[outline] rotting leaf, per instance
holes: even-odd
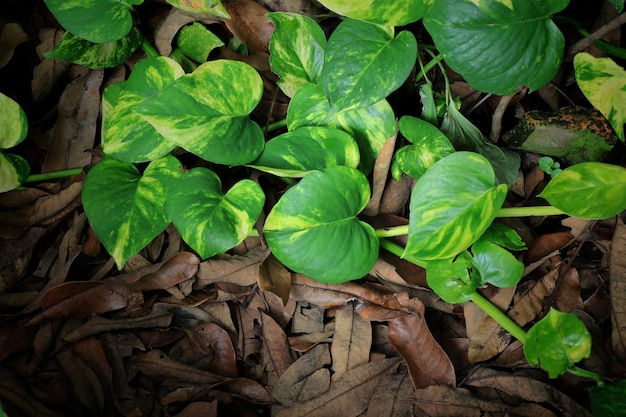
[[[208,370],[227,377],[237,377],[238,371],[236,361],[236,353],[228,332],[215,323],[203,323],[187,331],[187,334],[195,341],[199,348],[204,353],[208,353],[209,350],[212,354],[212,358],[208,364]]]

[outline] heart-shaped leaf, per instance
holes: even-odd
[[[133,24],[133,19],[131,14],[132,6],[141,4],[144,0],[94,0],[90,1],[74,0],[45,0],[46,5],[62,26],[70,32],[79,37],[94,43],[105,43],[117,41],[129,33]]]
[[[592,339],[590,334],[581,320],[573,314],[563,313],[551,308],[548,314],[530,329],[527,334],[527,339],[524,345],[524,353],[528,362],[533,365],[539,364],[541,368],[548,372],[550,378],[555,378],[566,371],[569,367],[581,360],[590,356]]]
[[[155,237],[165,229],[170,222],[170,218],[165,208],[167,201],[167,194],[174,180],[181,173],[181,164],[175,157],[167,156],[151,162],[142,175],[132,164],[107,157],[94,166],[87,174],[82,195],[83,205],[91,226],[102,243],[115,260],[120,270],[127,260],[142,249]]]
[[[116,67],[124,63],[133,52],[141,45],[143,38],[139,30],[134,27],[127,35],[115,41],[106,43],[94,43],[83,39],[76,36],[70,32],[66,32],[58,45],[51,51],[43,55],[49,58],[54,58],[70,62],[93,69],[100,68],[111,68]]]
[[[320,170],[327,167],[339,165],[356,168],[359,163],[359,148],[353,138],[347,133],[338,129],[314,126],[316,127],[302,127],[278,136],[266,143],[263,153],[249,166],[280,176],[293,177],[302,177],[315,170]]]
[[[365,176],[356,169],[340,166],[336,166],[312,173],[303,178],[298,184],[288,190],[273,208],[267,217],[264,228],[264,235],[268,245],[276,257],[289,268],[323,282],[338,283],[360,278],[367,274],[376,262],[379,246],[378,239],[373,228],[356,217],[366,205],[370,197],[369,184]]]
[[[566,7],[570,0],[548,0],[539,2],[523,0],[484,0],[479,2],[470,0],[442,0],[434,2],[424,17],[424,24],[432,37],[438,50],[442,53],[447,64],[464,77],[466,81],[478,90],[501,95],[506,95],[516,91],[519,86],[528,85],[533,92],[548,83],[560,66],[564,48],[564,37],[550,17]]]
[[[624,142],[624,125],[626,121],[626,71],[609,58],[596,58],[587,53],[579,53],[574,58],[574,66],[577,83],[583,93],[593,106],[597,108],[608,120],[619,138]]]
[[[242,62],[230,60],[217,60],[207,62],[201,65],[191,74],[185,75],[136,107],[135,110],[169,141],[176,144],[210,162],[228,165],[240,165],[248,163],[257,158],[264,146],[264,136],[260,127],[247,116],[260,101],[263,91],[263,83],[259,74],[250,66]]]
[[[321,73],[324,62],[324,51],[327,42],[324,32],[314,20],[300,14],[276,12],[267,14],[275,26],[269,45],[270,53],[270,64],[272,71],[280,77],[278,84],[281,89],[287,96],[292,97],[300,87],[309,83],[317,83]]]
[[[16,188],[26,181],[30,173],[30,167],[27,161],[18,155],[11,154],[0,152],[0,193],[12,190]]]
[[[329,9],[340,15],[356,19],[360,19],[379,24],[383,24],[395,26],[402,26],[416,21],[423,17],[426,11],[432,2],[432,0],[395,0],[391,6],[387,0],[371,0],[366,2],[356,1],[334,0],[320,0],[319,2]]]
[[[465,250],[482,235],[492,222],[505,199],[508,187],[503,184],[496,186],[494,172],[489,162],[481,155],[469,152],[456,152],[436,162],[419,180],[412,191],[410,205],[409,233],[404,255],[423,260],[445,259],[452,257]]]
[[[294,130],[303,126],[326,126],[340,129],[350,134],[357,142],[360,152],[360,169],[367,174],[371,171],[377,158],[388,138],[395,134],[396,126],[394,113],[388,102],[384,100],[370,106],[330,115],[330,106],[321,86],[308,84],[300,88],[290,102],[287,117],[289,130]]]
[[[30,171],[29,163],[18,155],[6,154],[1,151],[14,147],[25,139],[28,129],[27,117],[25,113],[18,103],[5,95],[0,93],[0,192],[5,192],[14,189],[23,183],[29,175]]]
[[[589,219],[604,219],[615,215],[626,209],[626,169],[616,165],[594,162],[585,162],[568,167],[551,180],[539,196],[547,200],[550,204],[571,216]]]
[[[482,237],[473,244],[470,250],[474,260],[474,265],[479,273],[480,279],[479,285],[481,286],[488,283],[501,288],[506,288],[517,284],[522,277],[524,269],[524,265],[515,258],[508,250]]]
[[[372,105],[384,99],[403,84],[409,75],[417,59],[417,43],[412,33],[403,30],[395,37],[391,26],[381,26],[359,20],[345,19],[335,30],[330,37],[326,49],[325,61],[321,77],[325,95],[329,100],[331,113],[335,113]]]
[[[165,155],[175,148],[175,144],[168,141],[149,123],[134,111],[135,107],[180,77],[184,75],[184,71],[176,61],[165,57],[156,57],[140,60],[135,67],[128,80],[110,85],[104,90],[102,105],[102,142],[103,151],[107,156],[128,162],[141,162],[153,160]]]
[[[428,285],[434,292],[446,302],[451,303],[463,303],[471,299],[472,295],[476,290],[480,283],[480,276],[476,273],[472,257],[467,251],[463,251],[458,256],[446,259],[439,259],[428,262],[426,277]]]
[[[194,168],[180,177],[176,185],[171,189],[168,197],[167,210],[174,224],[187,244],[191,247],[203,258],[207,258],[217,254],[222,253],[242,242],[251,231],[263,207],[265,199],[264,193],[258,184],[250,180],[243,180],[237,183],[224,195],[219,177],[211,170],[204,168]]]

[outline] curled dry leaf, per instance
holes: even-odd
[[[214,283],[223,282],[235,284],[241,286],[249,286],[255,284],[258,280],[260,268],[262,263],[269,255],[269,248],[260,246],[252,249],[244,255],[224,255],[212,258],[200,263],[197,274],[197,279],[194,285],[194,289],[200,289]]]
[[[262,263],[258,281],[260,291],[266,291],[274,293],[283,300],[283,305],[287,305],[288,300],[291,287],[291,272],[272,254]]]
[[[274,29],[273,22],[265,16],[270,11],[254,0],[241,0],[231,3],[226,3],[225,7],[232,18],[224,22],[235,37],[245,44],[252,55],[261,52],[269,53],[269,42]]]
[[[11,22],[3,26],[0,32],[0,68],[4,67],[9,62],[13,55],[15,48],[22,43],[28,41],[28,36],[19,24]]]
[[[270,390],[277,382],[280,377],[295,360],[295,356],[289,345],[286,334],[280,326],[267,314],[261,312],[261,319],[263,346],[263,352],[265,367],[265,372],[267,375],[267,384]]]
[[[165,261],[157,271],[148,274],[136,281],[128,285],[129,289],[140,292],[164,289],[172,287],[191,278],[196,274],[200,260],[198,256],[190,252],[179,252]]]
[[[362,213],[367,216],[374,216],[378,214],[381,202],[381,198],[386,184],[390,166],[393,158],[397,135],[397,130],[394,135],[387,139],[381,151],[376,159],[373,171],[373,176],[372,195]]]
[[[611,338],[612,347],[614,353],[622,362],[626,362],[626,228],[622,216],[618,216],[616,227],[611,245],[609,266],[610,280],[610,288],[612,311],[611,315],[613,327]]]
[[[198,347],[203,353],[213,355],[208,365],[208,370],[227,377],[236,377],[238,373],[236,361],[236,354],[230,337],[227,332],[215,323],[203,323],[186,332],[193,339]]]

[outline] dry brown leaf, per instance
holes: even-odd
[[[216,385],[230,378],[183,364],[174,360],[160,350],[152,350],[145,353],[139,353],[131,356],[131,365],[146,375],[155,378],[163,379],[173,382],[183,382],[201,385]]]
[[[557,290],[555,294],[554,303],[555,307],[560,311],[565,312],[571,312],[575,310],[584,310],[585,308],[581,295],[580,277],[576,268],[570,267],[565,275],[560,278]]]
[[[271,292],[277,295],[283,301],[283,305],[287,305],[289,299],[289,295],[291,287],[291,272],[272,254],[270,254],[261,265],[258,283],[261,291]]]
[[[225,282],[235,284],[241,286],[249,286],[255,284],[258,280],[260,268],[262,263],[269,255],[269,248],[260,246],[252,249],[245,255],[223,255],[209,259],[200,263],[197,274],[197,279],[194,285],[193,289],[200,289],[217,282]]]
[[[86,409],[101,414],[104,409],[105,398],[104,389],[93,370],[83,362],[81,358],[73,355],[71,351],[67,350],[63,350],[55,356],[63,372],[69,381],[73,392],[76,396],[76,400]]]
[[[534,262],[542,258],[546,255],[554,251],[559,250],[568,245],[572,241],[573,237],[569,232],[555,232],[557,233],[544,234],[536,238],[533,243],[530,244],[528,250],[525,255],[525,260],[526,264]]]
[[[4,67],[9,62],[13,55],[15,48],[22,43],[28,41],[28,36],[19,24],[11,22],[3,26],[0,32],[0,68]]]
[[[560,274],[567,266],[563,264],[547,274],[525,291],[520,296],[515,298],[513,307],[508,311],[508,316],[520,326],[523,326],[536,318],[544,309],[544,299],[552,294],[555,288],[557,279],[559,279]]]
[[[23,277],[26,272],[29,265],[33,250],[38,241],[46,234],[46,229],[38,227],[31,227],[17,239],[8,240],[0,239],[0,294],[12,288],[19,279]]]
[[[50,409],[34,396],[27,388],[24,381],[18,378],[14,373],[4,366],[0,366],[0,392],[2,396],[3,403],[6,412],[19,411],[18,415],[26,417],[63,417],[63,413],[56,411]],[[7,408],[8,404],[12,408]]]
[[[300,402],[288,408],[275,407],[272,414],[276,417],[324,417],[336,415],[339,411],[342,417],[357,417],[366,410],[371,397],[388,374],[396,373],[401,358],[390,358],[370,362],[348,371],[339,379],[332,383],[328,391],[312,400]]]
[[[253,0],[239,0],[236,2],[223,4],[232,18],[224,22],[233,35],[246,45],[251,55],[262,52],[269,53],[269,42],[274,29],[273,23],[266,15],[269,11],[257,2]]]
[[[218,22],[222,21],[219,17],[211,15],[195,13],[187,13],[177,8],[172,8],[169,12],[166,17],[161,20],[155,31],[154,37],[155,39],[155,46],[160,55],[165,56],[169,56],[173,49],[172,44],[175,37],[182,27],[190,23],[198,21],[202,21],[206,23]]]
[[[351,303],[336,309],[335,322],[335,331],[333,336],[331,348],[333,379],[335,381],[342,376],[345,372],[368,362],[372,340],[372,331],[370,322],[355,314],[354,307]]]
[[[385,214],[389,214],[400,215],[405,209],[412,189],[415,183],[415,179],[407,175],[403,175],[398,182],[392,178],[388,183],[382,195],[379,210],[380,213]]]
[[[593,220],[583,219],[575,217],[568,217],[561,221],[562,225],[571,229],[570,232],[574,239],[578,239],[584,234],[588,232],[590,226],[593,222]]]
[[[47,98],[51,90],[55,87],[57,83],[67,71],[71,64],[65,61],[43,57],[43,53],[53,50],[60,41],[64,35],[64,31],[58,29],[44,28],[40,30],[39,35],[41,43],[35,48],[42,62],[33,68],[33,78],[31,82],[31,87],[34,103],[38,103]]]
[[[198,256],[190,252],[179,252],[164,262],[157,271],[145,275],[138,280],[128,285],[128,288],[132,291],[149,291],[169,288],[191,278],[196,274],[200,260]]]
[[[307,354],[302,356],[296,361],[288,367],[286,371],[281,375],[273,389],[272,394],[283,406],[290,406],[300,402],[308,401],[322,394],[327,391],[330,385],[330,372],[327,368],[331,363],[330,351],[327,344],[321,344],[312,348]]]
[[[405,314],[401,317],[390,319],[388,326],[388,339],[390,343],[400,354],[407,364],[411,378],[415,388],[421,388],[431,385],[441,385],[456,386],[456,381],[454,368],[450,359],[433,337],[424,319],[425,306],[417,299],[409,299],[403,294],[399,294],[398,298],[400,303],[409,308],[410,312]]]
[[[269,315],[261,312],[261,325],[263,344],[263,361],[265,365],[265,372],[267,377],[266,384],[270,391],[275,386],[279,378],[296,359],[294,353],[291,349],[284,331]]]
[[[622,363],[626,363],[626,228],[622,216],[618,216],[611,246],[609,262],[610,284],[609,289],[611,297],[612,314],[611,312],[612,328],[611,341],[613,352],[619,359]]]
[[[84,167],[91,164],[92,156],[91,151],[95,145],[97,123],[100,112],[100,88],[104,75],[104,70],[91,70],[83,76],[71,82],[59,99],[58,108],[59,117],[55,125],[49,133],[49,141],[48,150],[41,172],[47,172],[80,167]]]
[[[193,402],[188,405],[180,412],[174,415],[173,417],[196,417],[200,416],[205,417],[218,417],[218,407],[217,409],[218,402],[217,400],[210,402],[203,402],[199,401]]]
[[[298,301],[296,304],[296,310],[293,315],[293,319],[291,323],[291,331],[294,333],[318,333],[324,331],[324,309],[317,305],[308,303],[307,301]]]
[[[324,9],[316,3],[308,0],[260,0],[259,2],[273,11],[280,11],[291,12],[305,15],[309,17],[314,18],[319,15],[322,14]]]
[[[364,416],[367,417],[413,417],[412,406],[412,398],[414,391],[413,383],[408,375],[400,373],[387,375],[379,388],[374,393],[369,402],[368,408]]]
[[[526,377],[500,372],[487,368],[480,368],[466,379],[466,384],[470,386],[483,388],[487,387],[495,389],[511,396],[530,403],[536,403],[539,405],[549,405],[551,409],[559,410],[562,415],[569,416],[591,417],[591,413],[571,398],[567,396],[549,384]]]
[[[381,151],[377,157],[375,163],[373,170],[373,180],[371,198],[362,212],[364,215],[372,217],[378,214],[382,196],[384,191],[391,163],[394,153],[397,134],[397,129],[395,134],[387,139]]]
[[[18,326],[18,322],[17,318],[12,318],[0,322],[0,361],[4,360],[10,353],[20,352],[32,347],[33,342],[36,332],[36,328],[32,327],[28,327]]]
[[[186,332],[194,342],[195,340],[196,345],[201,352],[206,355],[212,355],[207,365],[207,370],[228,377],[236,377],[238,374],[235,350],[229,335],[225,330],[215,323],[204,323],[194,327]]]

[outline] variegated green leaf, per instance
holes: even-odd
[[[280,77],[278,84],[281,89],[287,96],[292,97],[300,87],[309,83],[317,83],[321,73],[324,62],[324,51],[327,42],[324,32],[315,21],[303,15],[292,13],[275,12],[266,15],[274,22],[275,28],[269,44],[270,54],[270,64],[272,71]]]
[[[559,68],[564,51],[564,37],[551,19],[551,15],[563,10],[570,0],[529,1],[525,0],[439,0],[434,2],[424,17],[424,24],[432,37],[438,50],[442,53],[447,64],[461,75],[475,88],[481,91],[502,95],[506,95],[516,91],[519,86],[526,85],[533,91],[547,84]]]
[[[5,95],[0,93],[0,149],[7,149],[15,146],[25,139],[28,129],[28,125],[26,115],[25,113],[18,103]]]
[[[46,5],[61,25],[67,30],[77,36],[94,43],[105,43],[117,41],[129,33],[133,24],[133,18],[131,14],[132,6],[141,4],[143,0],[67,0],[45,0]]]
[[[262,153],[250,166],[275,175],[289,177],[302,177],[315,170],[320,170],[327,167],[339,165],[355,168],[359,165],[359,148],[353,138],[347,133],[338,129],[323,127],[302,127],[293,131],[280,135],[266,143],[265,147]]]
[[[370,197],[369,184],[365,176],[356,169],[340,166],[335,166],[309,174],[296,185],[288,190],[273,208],[266,220],[264,228],[264,235],[268,245],[276,257],[289,268],[323,282],[338,283],[361,278],[370,271],[377,259],[379,246],[378,239],[373,228],[355,217],[365,207]]]
[[[264,146],[264,136],[260,127],[247,116],[260,101],[263,91],[263,83],[259,74],[250,66],[242,62],[230,60],[217,60],[207,62],[201,65],[191,74],[185,75],[136,107],[135,110],[168,140],[210,162],[228,165],[241,165],[251,162],[259,156]]]
[[[609,58],[596,58],[587,53],[579,53],[574,58],[574,66],[577,84],[587,99],[608,119],[616,134],[621,140],[625,141],[624,128],[626,121],[626,71]]]
[[[417,54],[417,43],[412,33],[404,30],[394,37],[393,28],[389,26],[381,26],[359,20],[345,19],[335,30],[329,38],[321,78],[325,94],[329,100],[331,113],[337,113],[348,110],[370,106],[384,99],[404,83],[416,62]]]
[[[224,195],[220,181],[216,174],[208,169],[200,167],[183,174],[168,196],[167,210],[184,240],[203,258],[207,258],[217,254],[222,253],[242,242],[251,231],[263,207],[265,199],[264,193],[258,184],[250,180],[243,180],[237,183]]]
[[[403,136],[413,144],[401,148],[394,155],[391,168],[391,173],[396,180],[399,180],[402,174],[405,173],[415,178],[419,178],[436,162],[440,159],[454,152],[454,148],[446,136],[437,128],[424,120],[409,116],[403,116],[398,123],[399,129]]]
[[[423,260],[445,259],[454,256],[466,249],[479,238],[492,222],[505,199],[508,187],[503,184],[495,187],[495,175],[489,162],[481,155],[469,152],[456,152],[436,162],[419,180],[412,191],[410,206],[409,235],[404,255]]]
[[[211,51],[218,47],[224,46],[223,41],[209,30],[205,26],[198,22],[195,22],[190,25],[183,27],[180,31],[177,37],[177,43],[179,48],[185,55],[199,63],[202,63],[206,61]]]
[[[458,256],[445,259],[439,259],[428,262],[426,273],[426,277],[428,285],[434,292],[446,302],[451,303],[463,303],[470,300],[480,283],[480,276],[476,273],[472,257],[467,251],[463,251]]]
[[[387,140],[395,134],[396,126],[394,113],[388,102],[384,100],[365,108],[351,110],[331,115],[328,101],[320,85],[304,85],[290,101],[287,118],[289,131],[304,126],[327,126],[343,130],[351,135],[357,142],[360,152],[360,169],[367,174],[372,170],[375,161]]]
[[[539,196],[547,200],[550,204],[571,216],[590,219],[601,219],[613,216],[626,209],[626,169],[620,166],[596,162],[584,162],[567,168],[553,178]]]
[[[165,57],[154,57],[139,61],[127,81],[113,84],[106,88],[103,93],[102,142],[103,151],[107,156],[128,162],[141,162],[153,160],[169,153],[176,145],[170,142],[159,133],[153,126],[134,111],[137,106],[185,74],[184,71],[176,61]]]
[[[227,19],[232,18],[220,0],[165,0],[170,4],[179,9],[192,13],[200,13],[209,14]]]
[[[0,152],[0,193],[12,190],[16,188],[26,181],[30,172],[30,167],[27,161],[17,155]]]
[[[336,13],[347,17],[369,21],[375,23],[396,26],[402,26],[416,21],[423,17],[427,9],[434,0],[397,0],[390,4],[387,0],[367,0],[363,1],[341,0],[319,0],[319,2],[329,9]]]
[[[111,68],[116,67],[124,63],[127,59],[142,43],[142,34],[134,27],[127,35],[116,41],[105,43],[94,43],[83,39],[76,36],[70,32],[66,32],[58,45],[51,51],[44,54],[46,57],[59,59],[87,67],[92,69],[101,68]]]
[[[167,155],[150,163],[142,176],[132,164],[107,157],[94,166],[87,174],[82,195],[83,205],[91,226],[104,246],[115,260],[120,270],[127,260],[147,245],[155,237],[165,229],[170,222],[170,218],[165,208],[169,189],[177,176],[181,173],[182,166],[177,159]]]

